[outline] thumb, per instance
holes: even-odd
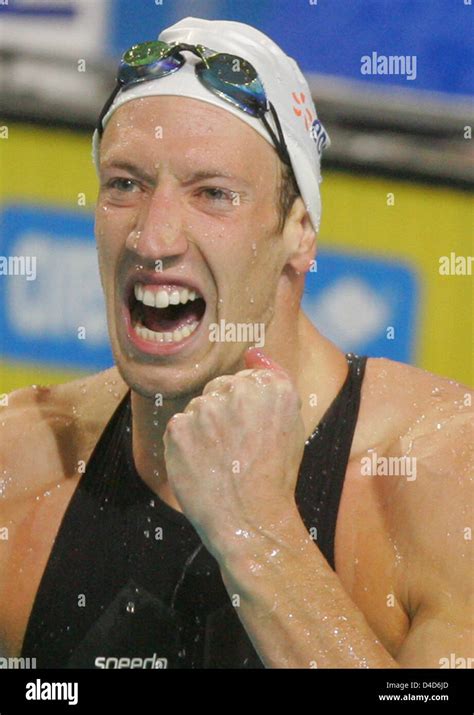
[[[273,369],[287,374],[285,369],[275,361],[264,353],[260,348],[254,347],[247,349],[244,355],[245,367],[249,369]]]

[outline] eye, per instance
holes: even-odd
[[[120,192],[127,193],[131,193],[135,189],[139,188],[137,184],[134,180],[127,178],[121,177],[117,177],[109,180],[106,184],[107,188],[116,190]]]
[[[200,193],[205,195],[213,201],[220,202],[225,201],[232,202],[236,194],[232,191],[222,189],[218,187],[206,187],[202,189],[201,188]]]

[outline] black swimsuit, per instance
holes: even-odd
[[[36,657],[38,668],[164,667],[173,668],[250,668],[263,666],[244,629],[223,584],[217,562],[205,548],[196,532],[186,517],[163,502],[142,480],[135,469],[132,451],[130,391],[115,411],[98,442],[64,515],[34,602],[22,648],[22,657]],[[334,569],[334,542],[338,509],[359,408],[366,358],[347,354],[349,370],[344,384],[305,446],[296,489],[296,501],[302,519],[330,565]]]

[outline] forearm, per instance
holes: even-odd
[[[256,535],[241,539],[220,560],[223,579],[227,589],[235,604],[237,612],[263,663],[268,667],[299,668],[397,668],[398,664],[379,642],[360,611],[346,594],[337,575],[333,572],[308,534],[297,512],[291,518]]]

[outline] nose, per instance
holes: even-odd
[[[146,260],[154,261],[158,259],[167,258],[184,254],[188,247],[188,242],[183,229],[183,219],[180,198],[175,188],[163,182],[154,191],[148,200],[143,202],[143,206],[137,223],[127,238],[127,247]]]

